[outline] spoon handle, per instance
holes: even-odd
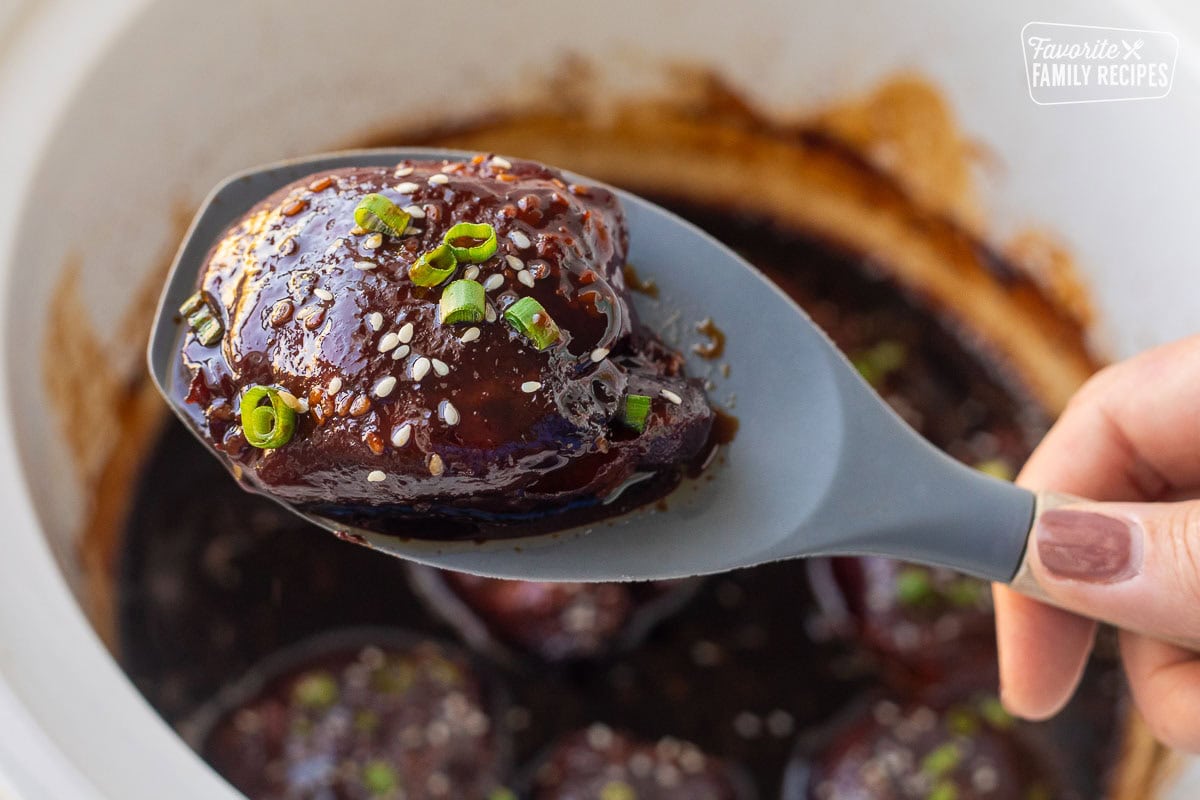
[[[1020,567],[1009,584],[1010,588],[1022,594],[1050,605],[1110,624],[1117,624],[1098,616],[1085,606],[1073,607],[1072,603],[1049,597],[1040,583],[1031,564],[1033,547],[1029,544],[1026,548]],[[1049,492],[1038,492],[1036,496],[1034,517],[1030,530],[1031,537],[1039,519],[1046,511],[1084,501],[1080,498],[1065,494]],[[1181,637],[1167,636],[1143,628],[1132,628],[1125,623],[1117,626],[1163,641],[1169,642],[1185,649],[1200,652],[1200,640]]]

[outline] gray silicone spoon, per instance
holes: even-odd
[[[312,523],[348,535],[384,553],[439,567],[496,577],[545,581],[617,581],[663,579],[719,572],[780,559],[833,554],[872,554],[952,568],[1044,597],[1025,563],[1027,538],[1037,513],[1070,499],[1037,494],[963,466],[926,443],[881,400],[804,311],[737,254],[691,224],[634,195],[619,191],[629,220],[631,262],[661,287],[658,301],[638,295],[634,303],[644,322],[669,335],[680,323],[710,317],[728,334],[724,359],[732,368],[727,378],[715,377],[714,401],[734,400],[740,431],[710,479],[682,487],[669,500],[667,511],[643,510],[609,522],[541,537],[483,544],[406,540],[346,527],[306,514]],[[256,202],[286,184],[317,171],[352,165],[390,165],[404,159],[463,158],[472,154],[428,149],[391,149],[335,153],[275,164],[234,175],[214,190],[198,213],[177,255],[159,304],[148,355],[154,381],[182,420],[190,420],[170,393],[182,330],[175,311],[192,292],[206,252],[225,229]],[[698,357],[680,340],[692,375],[712,374],[713,364]]]

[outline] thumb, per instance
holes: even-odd
[[[1037,520],[1029,550],[1029,564],[1038,582],[1050,601],[1073,611],[1157,638],[1192,641],[1200,648],[1200,500],[1175,503],[1080,503],[1047,511]]]

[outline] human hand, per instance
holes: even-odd
[[[1178,639],[1200,640],[1200,499],[1200,461],[1200,337],[1193,337],[1140,355],[1101,371],[1081,389],[1022,470],[1017,482],[1025,486],[1109,501],[1083,503],[1044,514],[1030,542],[1030,563],[1038,582],[1050,599],[1132,628]],[[1091,648],[1096,622],[1038,602],[997,584],[995,591],[1002,699],[1010,713],[1038,720],[1056,714],[1074,691]],[[1134,698],[1152,732],[1163,742],[1186,751],[1200,752],[1200,655],[1142,634],[1120,631],[1120,650]]]

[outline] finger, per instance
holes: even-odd
[[[997,613],[996,622],[1001,685],[1000,696],[1006,709],[1015,716],[1033,720],[1045,719],[1057,713],[1070,698],[1081,676],[1091,649],[1096,627],[1094,622],[1063,610],[1042,604],[998,584],[992,588]]]
[[[1053,602],[1127,629],[1163,638],[1200,642],[1200,512],[1200,501],[1169,503],[1083,503],[1045,512],[1036,524],[1027,560],[1039,585]]]
[[[1153,350],[1099,372],[1077,395],[1028,461],[1020,479],[1024,485],[1105,500],[1157,500],[1183,489],[1200,486],[1200,415],[1195,413],[1192,399],[1200,395],[1200,335]]]
[[[1166,744],[1188,752],[1200,753],[1200,662],[1195,653],[1137,634],[1122,632],[1120,639],[1121,650],[1134,698],[1152,734]]]

